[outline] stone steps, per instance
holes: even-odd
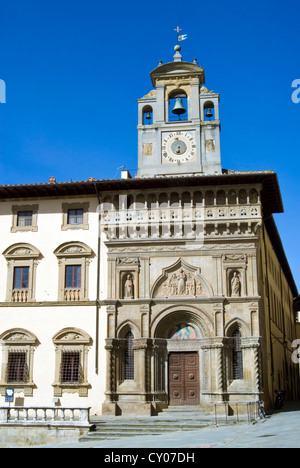
[[[167,433],[178,431],[195,431],[207,426],[210,423],[204,418],[204,414],[196,411],[194,406],[192,410],[172,407],[173,408],[158,415],[160,416],[126,419],[123,417],[105,417],[93,418],[93,430],[86,435],[80,438],[80,441],[110,440],[127,437],[131,437],[151,435],[161,435]]]
[[[215,416],[196,406],[170,406],[157,415],[152,417],[146,416],[134,416],[130,417],[126,416],[109,416],[105,415],[92,418],[93,430],[86,435],[80,438],[80,441],[110,440],[127,437],[162,435],[172,432],[179,431],[187,432],[188,431],[198,431],[205,427],[215,425]],[[236,418],[225,417],[225,414],[218,414],[218,424],[236,424]]]
[[[95,441],[96,440],[106,440],[108,439],[113,440],[126,437],[133,437],[145,435],[160,435],[160,433],[150,432],[140,432],[142,431],[126,433],[122,431],[118,432],[112,432],[110,433],[106,431],[100,432],[102,431],[95,431],[97,432],[92,432],[85,436],[82,436],[79,441],[82,442],[90,441],[91,440]]]
[[[95,431],[103,431],[110,432],[121,431],[125,433],[130,433],[133,431],[141,431],[158,432],[156,431],[162,432],[178,430],[195,430],[203,427],[208,424],[202,422],[198,424],[193,424],[179,423],[175,425],[173,424],[164,424],[166,425],[161,424],[145,425],[134,424],[130,426],[128,425],[112,425],[108,426],[104,425],[97,425]]]
[[[163,412],[161,413],[180,413],[184,414],[191,413],[197,415],[206,414],[208,413],[204,413],[202,409],[200,409],[200,407],[193,405],[188,405],[184,406],[169,406],[161,411]]]
[[[94,440],[117,439],[126,437],[149,436],[157,435],[157,436],[172,432],[181,431],[185,431],[183,432],[197,430],[207,426],[203,426],[199,426],[194,428],[170,428],[161,429],[163,428],[143,429],[138,429],[132,428],[131,430],[125,431],[121,428],[118,430],[113,430],[107,431],[106,429],[101,431],[102,430],[97,430],[94,432],[89,432],[87,435],[80,437],[79,442],[85,442],[90,440]]]

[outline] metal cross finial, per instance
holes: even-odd
[[[180,27],[178,25],[176,29],[173,30],[177,32],[177,43],[179,43],[179,34],[182,29],[178,28]]]

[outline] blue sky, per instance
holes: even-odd
[[[300,258],[298,238],[300,205],[299,188],[300,158],[300,105],[292,102],[292,81],[300,78],[299,53],[300,49],[299,26],[300,8],[299,1],[237,1],[233,0],[202,3],[194,0],[185,3],[174,0],[155,3],[138,1],[48,0],[11,1],[1,3],[0,58],[0,79],[5,80],[7,89],[6,104],[0,104],[0,184],[45,182],[53,175],[58,181],[83,180],[89,177],[112,178],[120,175],[118,168],[124,165],[134,173],[137,167],[137,100],[152,89],[149,72],[156,67],[160,59],[165,62],[172,61],[176,39],[175,28],[179,25],[189,38],[181,44],[183,60],[192,61],[195,56],[206,72],[206,87],[220,93],[222,162],[224,168],[239,170],[275,170],[278,174],[286,213],[275,217],[296,282],[300,286]]]

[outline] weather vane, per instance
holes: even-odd
[[[187,35],[180,34],[180,30],[181,31],[183,30],[179,28],[179,27],[178,25],[176,29],[173,30],[177,32],[177,44],[181,41],[187,39]]]

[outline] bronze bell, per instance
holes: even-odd
[[[213,113],[211,108],[208,108],[206,112],[206,118],[211,119],[213,117]]]
[[[186,113],[186,110],[183,105],[182,100],[181,98],[176,98],[175,104],[173,109],[172,112],[173,113],[179,116],[180,119],[180,115]]]
[[[149,111],[146,115],[146,120],[148,120],[148,124],[152,123],[151,122],[152,117],[150,112]]]

